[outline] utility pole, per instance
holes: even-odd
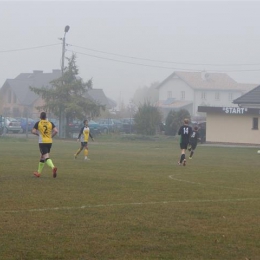
[[[65,138],[66,132],[65,134],[66,126],[66,117],[64,113],[60,107],[59,125],[59,137],[61,138]],[[64,37],[62,39],[62,64],[61,66],[62,78],[64,74],[64,66],[65,54],[66,48],[65,50],[66,44],[66,34],[69,30],[70,28],[71,27],[67,25],[64,30]]]

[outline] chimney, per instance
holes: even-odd
[[[52,73],[57,74],[55,73],[59,74],[57,73],[61,74],[61,70],[59,69],[54,69],[53,68]]]
[[[202,70],[201,75],[202,80],[207,81],[209,79],[210,75],[208,72],[204,71],[203,72]]]

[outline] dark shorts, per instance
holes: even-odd
[[[197,146],[197,143],[190,143],[190,146],[192,150],[195,150]]]
[[[183,149],[187,149],[188,145],[188,143],[180,143],[180,148]]]
[[[84,147],[82,148],[86,147],[87,149],[88,142],[81,142],[81,147]]]
[[[39,148],[42,155],[49,153],[50,153],[51,147],[52,147],[52,143],[39,143]]]

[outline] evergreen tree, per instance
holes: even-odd
[[[93,84],[91,79],[85,82],[78,76],[78,68],[76,64],[76,56],[73,54],[71,58],[67,58],[68,62],[68,66],[64,69],[64,73],[61,77],[50,82],[51,87],[44,86],[39,88],[30,86],[31,91],[39,95],[46,103],[42,106],[37,107],[38,110],[42,110],[51,112],[60,119],[63,114],[68,122],[75,118],[82,120],[88,117],[94,117],[100,115],[100,108],[104,108],[102,106],[95,104],[95,102],[89,98],[86,98],[86,94],[89,89],[92,89]]]
[[[185,118],[190,119],[190,114],[186,109],[182,109],[178,111],[171,110],[168,114],[166,118],[165,127],[166,128],[165,133],[166,135],[170,135],[173,136],[177,134],[177,132],[181,125],[183,125],[183,121]]]
[[[173,110],[171,110],[168,114],[166,118],[165,125],[165,134],[168,135],[172,136],[176,135],[177,130],[177,126],[174,122],[176,121],[176,116],[177,112]]]
[[[148,102],[151,104],[155,104],[159,99],[159,92],[157,88],[157,86],[160,84],[157,82],[155,82],[151,84],[150,87],[145,86],[141,88],[139,88],[135,91],[133,99],[134,104],[137,106],[143,105],[143,104]]]
[[[135,125],[137,133],[147,135],[154,135],[156,134],[156,130],[159,126],[161,124],[162,116],[159,111],[158,108],[153,106],[148,102],[139,107],[137,113],[134,115]]]

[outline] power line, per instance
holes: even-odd
[[[161,68],[166,69],[171,69],[171,70],[175,68],[172,68],[163,66],[153,65],[137,63],[133,62],[125,61],[109,58],[102,57],[94,55],[84,53],[80,52],[76,52],[71,50],[66,50],[77,54],[79,54],[83,55],[97,58],[101,59],[106,60],[117,62],[129,64],[136,65],[144,66],[149,67]]]
[[[143,58],[131,56],[118,54],[114,53],[108,52],[103,51],[90,48],[78,46],[77,45],[67,44],[67,46],[70,46],[83,49],[89,50],[95,52],[111,55],[121,57],[133,59],[138,60],[148,61],[153,62],[168,63],[173,64],[188,65],[205,66],[255,66],[260,65],[260,63],[250,64],[223,64],[197,63],[192,63],[186,62],[188,63],[183,62],[169,61],[162,60],[158,60]]]
[[[115,59],[102,57],[96,55],[86,54],[88,53],[77,52],[70,50],[66,50],[76,54],[80,54],[82,55],[96,58],[106,60],[117,62],[134,65],[138,65],[140,66],[157,68],[173,70],[186,71],[190,71],[194,72],[195,71],[200,71],[205,69],[197,70],[199,69],[186,69],[175,67],[168,67],[156,65],[152,65],[139,63],[132,62],[119,60]],[[206,69],[206,71],[211,72],[219,73],[230,72],[249,72],[260,71],[260,69],[249,69],[245,70],[240,69],[230,70],[220,70]]]
[[[42,48],[54,46],[59,45],[61,45],[61,43],[57,43],[59,44],[54,44],[39,46],[24,48],[16,49],[1,51],[0,52],[1,53],[13,52],[20,51],[29,50]]]
[[[79,54],[100,59],[116,62],[128,64],[141,66],[148,67],[164,69],[184,71],[198,71],[205,70],[211,72],[217,72],[221,73],[226,72],[255,72],[260,71],[260,69],[224,69],[220,70],[208,69],[189,69],[191,68],[186,69],[177,67],[169,67],[158,65],[146,64],[127,61],[103,57],[86,53],[69,50],[66,51],[68,51]],[[210,64],[204,63],[206,64],[178,62],[170,61],[157,60],[144,58],[130,56],[113,53],[103,51],[75,45],[70,44],[66,44],[66,46],[70,46],[84,49],[100,53],[107,54],[119,57],[128,58],[136,60],[140,60],[144,61],[164,63],[181,65],[198,66],[259,66],[260,64]],[[54,46],[61,45],[61,43],[55,43],[57,44],[53,44],[24,48],[16,49],[0,51],[0,53],[4,53],[21,51],[37,49],[49,47]]]

